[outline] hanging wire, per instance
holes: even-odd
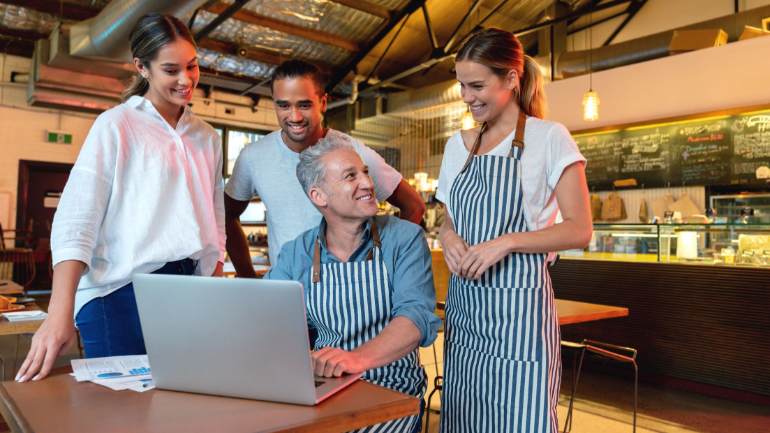
[[[589,14],[589,36],[588,34],[589,40],[589,90],[592,90],[592,29],[593,31],[592,24],[592,18],[593,10]]]

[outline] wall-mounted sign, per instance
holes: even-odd
[[[72,144],[72,134],[64,131],[47,130],[46,132],[45,141],[49,143],[66,144]]]

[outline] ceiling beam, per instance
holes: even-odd
[[[627,25],[635,16],[644,5],[647,0],[642,0],[636,1],[636,0],[628,6],[627,10],[628,14],[624,20],[620,24],[607,39],[602,46],[609,46],[612,42],[618,35]]]
[[[369,73],[365,80],[366,84],[372,78],[378,69],[381,63],[386,56],[395,41],[405,26],[408,20],[408,16],[401,19],[401,24],[391,39],[383,52],[378,59],[374,66]]]
[[[590,24],[585,24],[581,26],[568,31],[568,36],[588,29],[599,25],[605,22],[610,21],[616,18],[627,14],[627,10],[621,11],[594,21],[592,20]]]
[[[450,51],[455,42],[459,32],[467,20],[472,14],[476,12],[481,4],[481,0],[474,0],[474,1],[461,20],[453,31],[449,39],[444,47],[445,51]]]
[[[247,93],[262,96],[271,96],[271,89],[263,84],[265,80],[260,80],[251,77],[223,72],[201,67],[200,83],[224,89],[234,90],[242,94],[246,91]]]
[[[426,27],[426,31],[428,35],[429,41],[431,45],[432,50],[434,51],[438,49],[438,40],[434,31],[433,30],[431,20],[427,8],[426,3],[421,6]]]
[[[204,38],[214,30],[226,20],[238,12],[249,0],[236,0],[217,15],[213,20],[208,23],[200,30],[195,33],[194,38],[197,42]]]
[[[292,35],[341,48],[353,52],[357,51],[359,47],[358,43],[342,37],[324,32],[317,31],[281,21],[276,19],[260,15],[248,10],[240,10],[234,14],[232,18],[251,24],[266,27]],[[225,11],[229,5],[219,2],[204,8],[207,11],[214,14],[219,14]]]
[[[275,54],[258,50],[244,46],[239,46],[231,42],[208,38],[206,38],[198,42],[198,47],[219,52],[230,55],[237,56],[264,63],[273,65],[277,65],[286,60],[286,58]]]
[[[100,11],[99,9],[75,3],[40,0],[2,0],[1,2],[5,4],[23,7],[32,10],[45,13],[71,21],[80,21],[91,18],[97,15]]]
[[[372,15],[376,16],[386,21],[390,19],[392,12],[388,9],[376,4],[363,0],[331,0],[332,2]]]
[[[606,3],[593,5],[589,8],[581,8],[580,10],[512,32],[519,37],[537,30],[590,13],[595,12],[628,3],[637,0],[612,0]],[[436,64],[454,57],[455,53],[448,53],[442,54],[436,53],[429,59],[421,63],[381,81],[373,86],[360,90],[361,94],[368,93],[383,85],[395,82],[431,67]],[[501,0],[498,4],[480,23],[476,25],[476,30],[507,2],[507,0]],[[473,31],[472,31],[459,43],[460,47]]]
[[[426,0],[410,0],[408,4],[400,10],[394,13],[386,25],[382,28],[357,52],[343,66],[339,68],[331,78],[327,87],[327,91],[329,92],[344,79],[347,74],[355,70],[359,62],[367,56],[377,44],[379,44],[387,35],[401,20],[401,19],[410,15],[425,3]]]
[[[285,61],[294,58],[290,56],[285,56],[278,54],[244,45],[239,45],[231,42],[210,38],[206,38],[198,42],[198,47],[207,49],[248,59],[271,65],[279,65]],[[317,66],[324,72],[328,73],[331,69],[331,66],[322,62],[313,61],[312,63]]]
[[[606,3],[599,4],[587,10],[582,9],[568,14],[566,15],[542,22],[513,32],[517,37],[521,37],[521,36],[552,25],[588,14],[625,4],[635,1],[636,0],[612,0]]]

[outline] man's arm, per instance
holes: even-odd
[[[361,373],[367,370],[389,364],[401,358],[416,348],[421,338],[421,333],[415,324],[405,317],[396,317],[384,328],[380,334],[352,351],[347,351],[333,347],[326,347],[312,353],[314,371],[315,375],[325,377],[338,377],[345,373]]]
[[[258,278],[253,268],[247,240],[240,223],[239,217],[245,210],[250,201],[242,201],[231,198],[227,193],[224,194],[225,210],[226,244],[226,248],[230,258],[235,268],[238,277],[249,278]]]
[[[426,207],[419,193],[410,186],[405,180],[402,179],[387,201],[400,209],[400,217],[405,220],[412,222],[419,225],[421,223]]]

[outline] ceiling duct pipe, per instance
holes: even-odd
[[[675,30],[712,29],[721,29],[727,32],[729,41],[737,40],[746,25],[761,27],[763,18],[770,16],[770,6],[765,6],[721,17],[643,37],[594,49],[591,54],[592,60],[591,70],[595,72],[663,57],[669,55],[669,46]],[[588,73],[589,69],[588,61],[589,55],[588,50],[564,52],[557,58],[555,79],[567,78]]]
[[[327,109],[331,109],[342,106],[346,105],[350,105],[354,104],[357,100],[359,95],[358,88],[359,83],[366,78],[357,75],[353,80],[351,84],[351,95],[344,99],[331,102],[327,105]]]
[[[113,0],[95,17],[72,25],[70,32],[70,54],[74,56],[97,58],[128,63],[131,59],[128,40],[135,23],[144,15],[148,13],[157,13],[170,14],[178,17],[189,15],[207,0]]]

